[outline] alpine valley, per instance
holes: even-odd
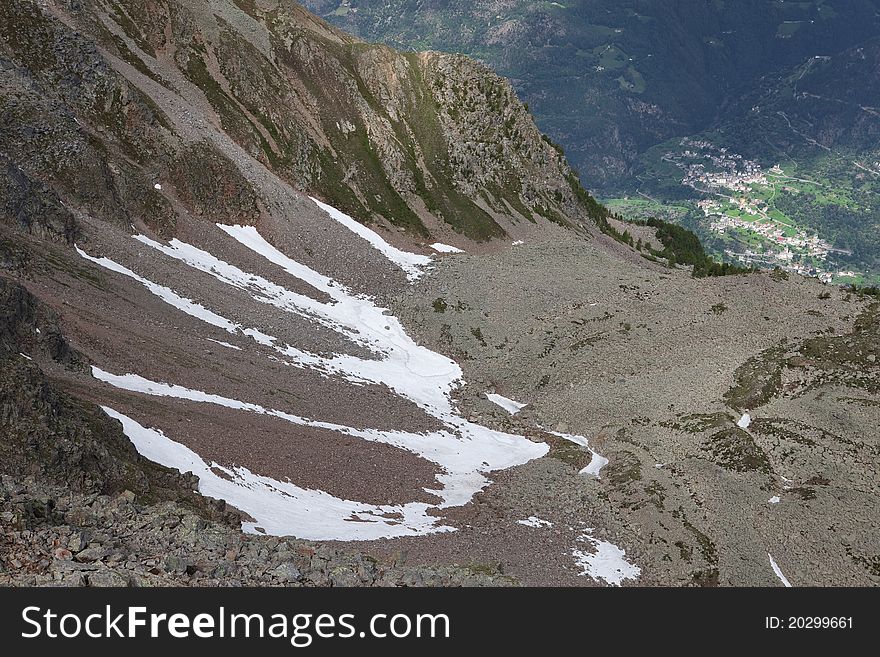
[[[872,2],[734,3],[619,2],[567,3],[307,3],[341,29],[290,0],[0,0],[0,585],[159,586],[738,586],[875,585],[879,584],[880,300],[868,283],[876,265],[877,18]],[[574,51],[559,67],[577,66],[591,102],[539,73],[562,24]],[[658,76],[675,56],[694,69]]]
[[[512,80],[520,96],[531,105],[540,128],[565,148],[573,164],[612,211],[631,219],[664,218],[694,230],[714,256],[739,265],[781,269],[839,284],[874,285],[880,282],[880,188],[878,53],[880,46],[880,5],[872,0],[736,0],[691,1],[671,0],[575,0],[564,2],[425,0],[309,0],[304,4],[329,20],[364,37],[400,47],[460,52],[476,57]]]

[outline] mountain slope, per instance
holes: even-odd
[[[389,243],[424,251],[429,236],[473,248],[490,236],[553,236],[573,230],[588,235],[590,214],[602,209],[584,192],[557,150],[542,137],[505,82],[464,58],[429,54],[410,59],[337,33],[293,4],[283,3],[258,22],[232,3],[74,3],[2,3],[2,186],[0,234],[4,285],[21,292],[3,299],[9,317],[17,318],[16,298],[37,299],[58,314],[58,334],[76,346],[76,367],[64,367],[40,338],[47,325],[12,326],[15,339],[4,353],[4,415],[13,519],[28,496],[129,468],[132,482],[96,484],[100,492],[115,492],[124,485],[145,496],[145,463],[121,434],[153,462],[196,475],[200,493],[235,504],[249,533],[354,540],[450,531],[437,509],[463,504],[489,483],[488,474],[545,454],[545,444],[464,421],[449,396],[461,379],[456,362],[418,345],[377,302],[427,272],[433,259]],[[25,565],[15,550],[34,550],[25,532],[33,526],[55,536],[59,516],[51,515],[13,526],[4,538],[4,567],[20,575],[62,576],[39,554]],[[376,231],[302,192],[356,207]],[[157,574],[205,581],[203,568],[166,565]],[[251,572],[243,581],[280,584],[279,577]],[[88,560],[71,543],[54,558]],[[139,465],[116,465],[112,459],[121,449]],[[126,515],[154,513],[126,506]],[[408,180],[424,186],[410,194]]]
[[[880,92],[880,36],[833,55],[812,57],[792,68],[762,78],[756,88],[732,105],[728,117],[721,124],[720,131],[727,142],[734,144],[749,157],[787,157],[806,160],[832,150],[860,153],[876,151],[880,129],[880,112],[876,107]]]
[[[365,221],[397,226],[426,240],[431,232],[482,241],[503,235],[516,225],[586,219],[589,210],[581,205],[565,160],[544,140],[506,82],[465,58],[435,54],[401,55],[386,47],[367,45],[324,24],[292,2],[270,3],[271,10],[228,2],[107,2],[95,0],[66,9],[63,3],[4,2],[0,8],[0,52],[4,58],[3,166],[16,171],[16,190],[47,183],[48,203],[100,207],[100,217],[123,226],[140,219],[163,234],[173,234],[176,203],[199,215],[252,222],[271,209],[237,170],[235,159],[246,154],[296,188],[321,197]],[[238,147],[211,145],[208,133],[220,128]],[[36,123],[54,127],[37,135],[21,129]],[[28,208],[15,208],[20,223],[27,223]],[[472,110],[490,104],[491,114]],[[165,192],[153,187],[160,180]]]
[[[524,119],[505,125],[521,109],[484,67],[441,55],[399,56],[386,48],[360,44],[287,2],[2,3],[0,582],[33,583],[779,585],[775,567],[797,584],[877,584],[878,306],[865,295],[779,272],[699,278],[675,261],[709,265],[693,236],[659,224],[632,227],[633,235],[583,191],[558,152]],[[427,206],[460,194],[494,222],[468,210],[458,231]],[[335,154],[347,171],[331,185],[303,153]],[[403,192],[407,175],[434,171],[435,194]],[[446,148],[445,161],[458,180],[435,174],[439,169],[412,163]],[[440,110],[410,103],[424,76]],[[369,152],[355,150],[350,127],[371,131]],[[392,187],[411,210],[387,206]],[[508,236],[482,243],[494,224]]]
[[[680,208],[683,200],[692,210],[686,220],[717,245],[717,250],[732,253],[781,253],[782,258],[765,260],[764,264],[792,268],[791,252],[815,274],[824,272],[837,282],[870,285],[880,280],[880,204],[877,199],[880,192],[880,113],[877,109],[880,42],[876,37],[837,54],[811,57],[793,67],[762,77],[750,91],[731,103],[724,117],[711,130],[680,140],[671,140],[648,151],[637,174],[638,190],[656,199],[676,199]],[[748,215],[759,221],[755,226],[787,231],[787,237],[815,235],[829,246],[825,261],[811,260],[806,250],[789,240],[775,245],[741,223],[733,239],[718,227],[737,222],[739,210],[728,203],[717,213],[719,199],[738,197],[743,198]],[[734,179],[750,182],[738,186]]]

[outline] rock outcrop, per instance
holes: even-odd
[[[395,226],[420,239],[454,230],[462,239],[481,241],[503,236],[510,225],[552,222],[576,226],[594,213],[561,153],[543,138],[507,81],[466,58],[436,53],[402,53],[347,36],[291,2],[85,0],[73,2],[0,2],[0,136],[3,146],[5,220],[38,235],[73,240],[76,230],[72,217],[79,210],[121,226],[143,222],[161,235],[174,235],[176,217],[182,209],[207,218],[251,224],[274,209],[239,173],[235,146],[296,189],[320,197],[362,221]],[[204,127],[220,128],[234,143],[233,149],[205,140]]]

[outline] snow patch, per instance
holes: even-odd
[[[740,419],[737,423],[737,426],[743,429],[746,429],[750,426],[752,419],[749,413],[744,413]]]
[[[512,243],[512,246],[516,246],[523,245],[525,242],[522,240],[517,240]]]
[[[230,349],[238,351],[242,351],[241,347],[223,341],[207,338],[207,340],[214,343]]]
[[[589,475],[599,479],[601,470],[609,463],[608,459],[604,457],[591,449],[592,458],[589,464],[578,473],[582,475]]]
[[[315,320],[331,328],[337,328],[337,321],[326,310],[328,306],[306,295],[293,292],[260,276],[248,273],[231,264],[224,261],[201,249],[176,239],[171,240],[167,245],[155,241],[143,235],[135,235],[134,239],[197,270],[210,275],[223,283],[246,292],[256,301],[274,306],[282,310]],[[303,266],[303,269],[315,274],[315,282],[301,278],[318,289],[329,287],[330,280]],[[238,229],[243,241],[255,230],[251,228],[220,226],[223,230]]]
[[[768,501],[769,504],[776,504],[780,503],[781,500],[779,496],[772,496]]]
[[[128,417],[108,407],[103,407],[104,412],[121,422],[125,433],[143,456],[164,466],[195,474],[199,479],[198,491],[205,496],[224,500],[253,517],[256,521],[243,523],[242,529],[249,533],[265,533],[271,535],[287,535],[293,527],[297,528],[297,535],[308,540],[366,540],[453,531],[451,527],[437,524],[440,519],[426,514],[429,505],[417,503],[398,505],[376,506],[337,498],[322,491],[305,489],[292,484],[257,475],[242,467],[230,469],[215,463],[208,464],[197,454],[185,446],[170,439],[159,430],[147,428]]]
[[[551,522],[541,519],[535,516],[531,516],[526,519],[515,521],[519,524],[534,528],[549,528],[553,526]]]
[[[465,253],[465,251],[459,248],[452,246],[440,243],[435,243],[431,245],[431,248],[440,253]]]
[[[531,442],[522,437],[499,432],[464,421],[458,426],[459,432],[441,431],[427,434],[369,429],[358,429],[333,423],[316,420],[207,392],[150,380],[135,374],[116,375],[92,366],[92,376],[119,389],[148,395],[216,405],[227,408],[271,416],[298,425],[338,432],[349,436],[386,444],[409,451],[442,467],[447,472],[437,476],[442,489],[429,491],[445,501],[439,508],[464,504],[489,483],[482,473],[514,467],[544,455],[548,450],[546,445]]]
[[[768,556],[770,563],[771,567],[776,575],[785,587],[792,587],[791,583],[788,580],[782,572],[772,556],[768,552]]]
[[[154,189],[158,191],[161,191],[162,189],[162,185],[158,183],[154,184]]]
[[[333,431],[364,440],[383,443],[412,452],[443,467],[444,473],[437,476],[439,488],[425,490],[441,498],[441,504],[433,505],[412,503],[390,512],[382,506],[381,514],[401,512],[404,517],[395,521],[393,528],[377,535],[374,528],[360,527],[373,521],[359,514],[353,524],[359,525],[339,534],[321,534],[328,520],[322,516],[340,509],[331,504],[313,517],[307,514],[284,515],[283,518],[296,519],[296,524],[281,526],[277,510],[272,512],[277,522],[266,521],[263,515],[250,512],[268,533],[275,535],[291,535],[312,540],[372,540],[376,538],[430,533],[452,530],[438,524],[442,519],[426,513],[433,508],[445,508],[464,505],[490,482],[482,473],[512,467],[544,455],[548,447],[511,434],[504,434],[469,423],[460,426],[462,437],[446,431],[427,434],[354,428],[311,419],[202,391],[150,380],[133,374],[115,375],[93,366],[92,373],[94,377],[119,389],[150,395],[203,403],[275,417],[295,424]],[[176,463],[162,462],[185,472],[191,468],[190,459]],[[270,487],[285,489],[285,484],[261,476],[260,481]],[[372,505],[360,504],[360,509],[373,509]],[[339,520],[351,519],[347,511]],[[239,506],[232,498],[224,498],[232,504]]]
[[[601,478],[601,469],[609,463],[608,459],[604,457],[590,447],[589,442],[585,437],[553,431],[550,431],[551,434],[569,441],[586,448],[592,455],[592,461],[578,473],[592,476],[598,479]]]
[[[423,268],[432,262],[431,257],[403,251],[391,245],[375,232],[341,211],[314,198],[310,197],[315,204],[332,218],[353,232],[367,241],[377,250],[382,253],[385,257],[404,271],[411,282],[423,276]]]
[[[592,537],[593,529],[585,529],[583,534],[576,540],[582,543],[588,543],[593,548],[592,552],[581,550],[576,547],[572,551],[576,564],[582,569],[581,576],[589,576],[596,581],[602,580],[613,586],[619,586],[624,580],[637,580],[641,573],[641,568],[628,562],[625,558],[625,551],[614,544]]]
[[[486,393],[487,399],[505,410],[512,415],[515,415],[524,408],[527,404],[520,403],[495,393]]]

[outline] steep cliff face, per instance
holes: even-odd
[[[3,475],[18,478],[30,477],[42,484],[65,486],[77,492],[111,494],[130,489],[148,501],[176,500],[210,515],[223,508],[195,494],[193,478],[162,467],[140,456],[123,433],[119,424],[106,416],[96,405],[65,393],[44,373],[43,368],[57,368],[73,372],[87,372],[86,360],[69,343],[61,331],[58,315],[21,285],[0,277],[0,441],[0,456]],[[34,359],[42,359],[42,368]]]
[[[172,235],[180,209],[211,219],[254,223],[273,208],[238,171],[236,150],[205,142],[204,128],[220,129],[235,145],[296,189],[321,197],[362,221],[396,226],[421,239],[453,230],[464,238],[481,241],[504,235],[512,224],[578,224],[591,214],[563,156],[541,134],[508,83],[486,68],[461,57],[431,53],[399,53],[387,47],[364,43],[331,27],[291,2],[93,0],[43,3],[2,1],[0,10],[0,122],[7,220],[38,234],[72,242],[77,228],[70,215],[78,210],[124,227],[142,221],[161,235]]]
[[[878,34],[878,4],[873,0],[814,0],[802,2],[777,2],[773,0],[739,0],[735,2],[682,2],[675,0],[569,0],[565,2],[538,2],[523,0],[303,0],[308,8],[349,32],[400,48],[434,49],[467,54],[491,64],[497,71],[513,80],[521,97],[531,105],[542,129],[565,146],[573,165],[585,175],[590,185],[607,193],[625,188],[638,155],[658,143],[704,130],[725,117],[726,105],[760,83],[760,78],[816,55],[832,55]],[[860,78],[843,74],[849,84]]]

